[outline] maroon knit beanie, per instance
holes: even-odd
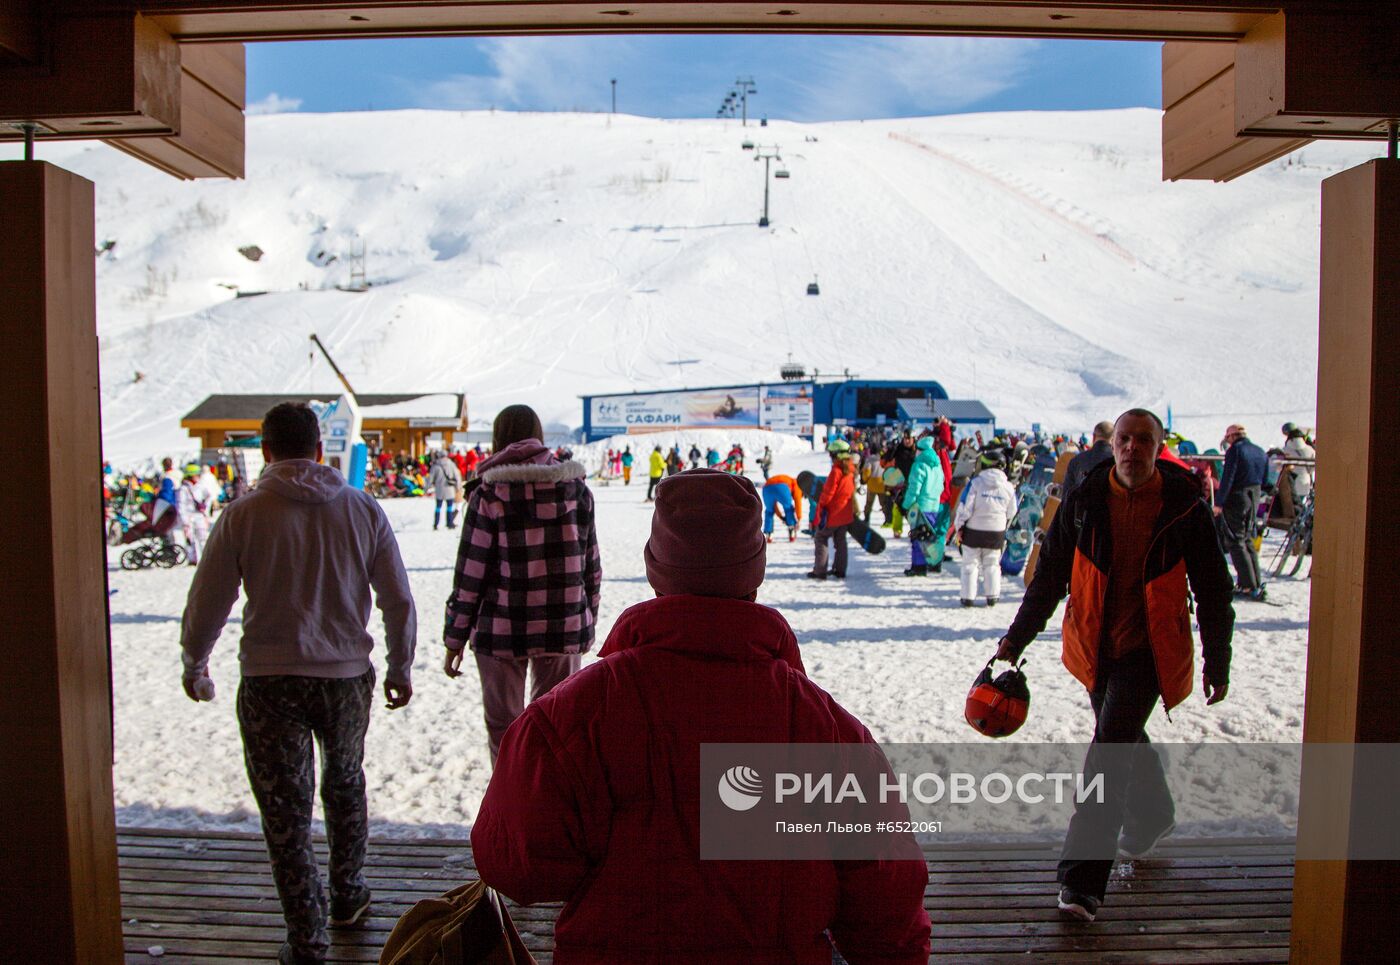
[[[659,593],[744,598],[755,591],[765,578],[766,542],[761,530],[762,504],[750,480],[713,469],[692,469],[663,479],[657,487],[651,535],[643,551],[650,585]]]

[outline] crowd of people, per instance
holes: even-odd
[[[653,448],[648,497],[655,505],[643,561],[655,598],[621,612],[593,664],[581,670],[581,656],[593,647],[603,586],[596,515],[584,465],[546,447],[537,414],[518,404],[495,419],[491,454],[466,474],[450,453],[430,460],[424,482],[461,536],[442,628],[444,674],[457,679],[468,650],[476,663],[494,772],[471,833],[480,878],[519,902],[564,901],[555,936],[556,962],[738,960],[773,963],[827,963],[834,945],[849,962],[923,963],[931,950],[923,861],[702,861],[697,851],[701,743],[874,743],[867,728],[806,677],[794,634],[778,610],[757,603],[777,515],[795,540],[805,497],[816,546],[812,578],[848,574],[845,532],[878,503],[892,532],[909,529],[912,578],[941,572],[949,539],[963,551],[961,601],[997,600],[999,543],[1016,508],[1015,483],[1036,447],[1081,448],[1025,598],[991,659],[1016,662],[1067,595],[1063,661],[1088,692],[1095,719],[1086,772],[1105,775],[1106,796],[1078,806],[1066,839],[1055,902],[1064,915],[1092,922],[1104,897],[1116,852],[1145,855],[1173,828],[1173,805],[1159,766],[1133,758],[1157,703],[1169,710],[1193,692],[1194,634],[1181,615],[1194,598],[1204,657],[1202,690],[1209,705],[1226,699],[1234,616],[1223,536],[1257,502],[1267,474],[1240,425],[1227,432],[1225,459],[1192,467],[1153,412],[1135,408],[1096,428],[1094,440],[954,439],[951,425],[844,432],[827,443],[831,469],[807,494],[764,455],[762,489],[742,474],[742,447],[717,464],[667,472],[668,455]],[[240,587],[245,595],[237,717],[287,930],[282,963],[324,962],[334,928],[356,924],[372,901],[365,877],[367,810],[362,760],[375,682],[368,624],[372,595],[383,613],[389,659],[383,692],[391,711],[410,702],[418,617],[396,540],[380,503],[320,463],[319,427],[309,407],[287,402],[268,412],[262,428],[267,465],[254,492],[231,503],[215,524],[189,591],[181,635],[186,693],[195,701],[213,693],[207,663]],[[313,745],[322,747],[321,791],[331,849],[328,901],[312,847]],[[1287,473],[1311,466],[1291,434]],[[608,462],[628,470],[628,446]],[[961,471],[967,498],[952,498]],[[779,895],[804,896],[779,908]]]
[[[247,482],[225,457],[204,465],[194,462],[177,469],[173,459],[167,457],[162,460],[160,472],[147,475],[132,472],[119,473],[104,461],[102,493],[107,542],[114,545],[145,539],[173,540],[178,536],[183,537],[186,561],[192,566],[197,564],[214,518],[223,507],[248,491]]]

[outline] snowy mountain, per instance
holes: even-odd
[[[1160,182],[1160,113],[1134,111],[1002,114],[741,128],[736,121],[650,119],[608,115],[408,112],[250,117],[247,181],[180,183],[100,145],[44,145],[39,154],[98,183],[98,282],[106,452],[118,464],[191,447],[177,420],[210,392],[334,391],[335,378],[307,341],[316,332],[360,392],[466,391],[474,425],[516,400],[534,403],[547,422],[580,424],[579,394],[772,379],[787,356],[828,374],[939,379],[954,397],[981,397],[1007,426],[1082,429],[1135,403],[1174,411],[1179,425],[1211,444],[1231,418],[1261,423],[1263,439],[1285,418],[1311,424],[1315,391],[1319,180],[1369,156],[1365,145],[1318,145],[1228,185]],[[788,178],[771,181],[771,227],[759,229],[764,169],[741,141],[779,146]],[[358,250],[363,247],[368,292],[349,292]],[[822,295],[804,294],[815,275]]]

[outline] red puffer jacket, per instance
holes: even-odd
[[[757,965],[830,965],[827,928],[851,965],[926,965],[931,927],[922,903],[928,872],[921,861],[701,861],[699,857],[700,743],[791,742],[874,742],[866,728],[805,676],[792,631],[777,610],[742,600],[670,595],[628,608],[619,618],[596,662],[533,702],[506,734],[497,766],[471,834],[481,879],[519,902],[565,901],[556,930],[556,965],[697,965],[728,961]]]
[[[854,521],[856,515],[852,504],[855,497],[855,477],[849,461],[849,459],[833,466],[828,475],[818,501],[819,507],[813,522],[820,522],[820,514],[825,514],[825,527],[832,528],[848,525]]]

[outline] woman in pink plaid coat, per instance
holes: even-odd
[[[498,415],[493,426],[493,455],[478,466],[480,482],[468,500],[451,595],[446,608],[444,669],[449,677],[459,677],[464,650],[470,645],[479,670],[491,758],[494,766],[503,734],[524,709],[528,668],[532,701],[579,669],[581,657],[593,644],[602,577],[592,495],[585,483],[586,470],[578,461],[557,461],[543,443],[540,419],[528,405],[512,405]]]

